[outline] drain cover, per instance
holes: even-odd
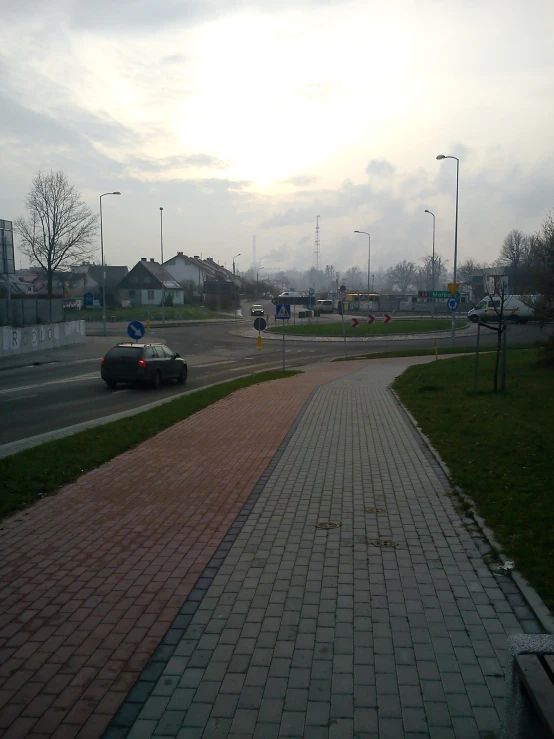
[[[340,527],[340,522],[328,522],[320,521],[316,524],[316,528],[323,529],[334,529]]]
[[[383,547],[381,548],[392,547],[396,547],[397,543],[394,541],[390,539],[379,539],[381,540],[376,540],[372,542],[373,545],[377,547]]]
[[[386,509],[385,508],[375,507],[366,507],[365,510],[368,513],[378,514],[385,513]]]

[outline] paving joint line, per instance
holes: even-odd
[[[450,470],[434,447],[431,441],[423,432],[416,419],[404,405],[394,389],[389,387],[391,393],[408,420],[416,437],[432,456],[439,465],[449,481],[453,490],[470,508],[472,516],[476,523],[478,528],[490,547],[497,550],[499,558],[504,565],[508,559],[504,552],[502,547],[495,537],[494,533],[486,524],[483,518],[477,513],[474,501],[459,486],[454,483]],[[512,569],[510,573],[511,578],[515,583],[528,606],[543,628],[548,633],[554,633],[554,617],[544,602],[534,588],[517,569]]]
[[[254,508],[263,490],[290,443],[320,385],[312,390],[271,460],[261,475],[245,503],[214,554],[198,578],[171,625],[105,731],[101,739],[122,739],[126,737],[175,651],[179,642],[184,636],[195,614],[243,527]]]

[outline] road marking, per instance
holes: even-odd
[[[81,375],[76,377],[68,378],[30,385],[11,388],[0,390],[0,395],[11,394],[52,385],[71,383],[84,381],[90,379],[100,379],[100,375],[98,371]]]
[[[25,395],[15,398],[10,398],[2,399],[1,398],[0,403],[12,403],[20,400],[38,397],[36,393],[31,395]]]

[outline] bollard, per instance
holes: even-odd
[[[259,334],[257,338],[257,350],[261,350],[262,348],[262,338],[260,334]]]

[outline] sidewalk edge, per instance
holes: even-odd
[[[501,546],[496,540],[493,532],[486,524],[484,520],[476,511],[474,501],[458,486],[454,484],[450,471],[429,439],[423,432],[416,419],[405,406],[394,389],[389,386],[389,390],[393,395],[422,441],[433,456],[451,483],[455,491],[469,506],[474,519],[489,545],[499,551],[499,557],[503,564],[508,560]],[[511,576],[534,615],[547,633],[554,633],[554,617],[536,591],[517,569],[510,571]]]

